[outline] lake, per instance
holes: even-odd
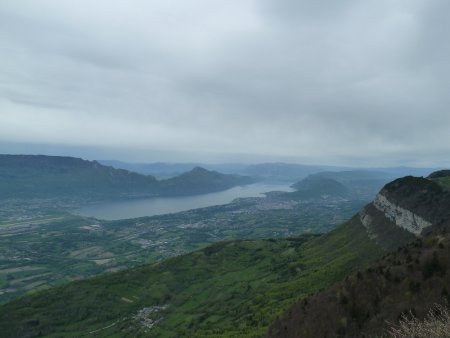
[[[194,196],[150,198],[120,201],[104,203],[86,206],[76,210],[72,213],[83,216],[93,217],[106,220],[114,220],[147,216],[151,216],[179,212],[199,208],[230,203],[236,198],[253,197],[263,197],[265,192],[274,191],[293,191],[290,187],[291,183],[279,184],[272,184],[258,183],[245,186],[235,187],[224,191]]]

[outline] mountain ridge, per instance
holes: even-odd
[[[449,275],[445,273],[450,267],[448,252],[450,247],[449,218],[450,200],[449,193],[436,182],[431,179],[408,176],[389,183],[381,190],[374,201],[361,210],[358,221],[363,224],[370,238],[391,253],[365,270],[361,270],[330,288],[297,302],[281,315],[270,327],[268,333],[269,337],[351,337],[377,337],[386,333],[388,321],[395,325],[400,315],[411,312],[421,318],[437,303],[444,304],[450,300],[446,287],[450,282]],[[442,174],[428,176],[434,178],[441,177]],[[327,325],[316,324],[326,321]]]
[[[180,196],[200,194],[224,190],[239,185],[251,184],[255,182],[254,178],[243,176],[222,174],[205,170],[197,169],[173,178],[162,180],[158,180],[150,175],[144,175],[125,170],[102,165],[96,161],[90,161],[72,157],[49,156],[43,155],[0,155],[0,183],[1,193],[0,198],[30,198],[75,197],[99,199],[129,198],[163,196]]]

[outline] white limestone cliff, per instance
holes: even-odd
[[[387,197],[380,193],[379,193],[374,200],[373,205],[380,211],[389,219],[396,224],[396,225],[405,229],[417,236],[421,234],[422,230],[432,225],[432,223],[419,216],[411,211],[401,207],[398,205],[390,201]],[[367,229],[369,219],[365,219],[361,215],[361,220]]]
[[[360,212],[359,214],[361,222],[366,229],[368,235],[370,239],[375,239],[378,237],[375,232],[372,231],[372,227],[371,226],[373,221],[373,217],[366,211],[366,208],[363,208]]]

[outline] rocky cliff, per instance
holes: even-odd
[[[450,218],[450,193],[439,184],[431,179],[412,177],[405,177],[394,181],[386,185],[377,195],[374,201],[361,210],[359,217],[361,222],[367,230],[369,237],[388,250],[394,249],[411,241],[413,236],[420,237],[436,228],[448,227]]]
[[[386,333],[388,322],[395,324],[401,315],[410,311],[420,318],[424,316],[434,303],[444,303],[450,300],[447,288],[450,282],[447,272],[450,267],[450,234],[449,230],[450,216],[450,192],[435,180],[444,177],[442,172],[427,178],[407,177],[396,180],[386,185],[379,193],[373,202],[366,206],[358,215],[358,220],[365,228],[369,237],[386,251],[391,253],[372,266],[349,277],[329,289],[323,291],[297,302],[273,323],[269,330],[269,337],[379,337]]]

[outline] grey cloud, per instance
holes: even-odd
[[[351,6],[359,2],[356,0],[340,0],[342,1],[324,0],[311,1],[305,0],[281,0],[277,1],[269,0],[262,0],[260,8],[262,12],[269,17],[285,22],[287,20],[329,20],[344,15]]]
[[[184,151],[199,154],[263,154],[339,164],[378,161],[383,164],[404,160],[440,164],[444,161],[437,153],[448,154],[450,116],[448,106],[450,44],[446,36],[449,28],[449,6],[445,0],[320,1],[264,0],[218,3],[202,0],[191,2],[101,1],[97,3],[82,1],[76,6],[51,0],[39,2],[29,1],[21,6],[13,3],[0,5],[0,142],[19,142],[22,134],[13,130],[19,123],[17,116],[42,116],[43,120],[55,120],[55,128],[44,137],[24,118],[20,130],[28,130],[27,142],[94,146],[112,144],[135,149],[140,144],[142,154]],[[77,134],[70,134],[71,125],[79,125],[84,128]]]

